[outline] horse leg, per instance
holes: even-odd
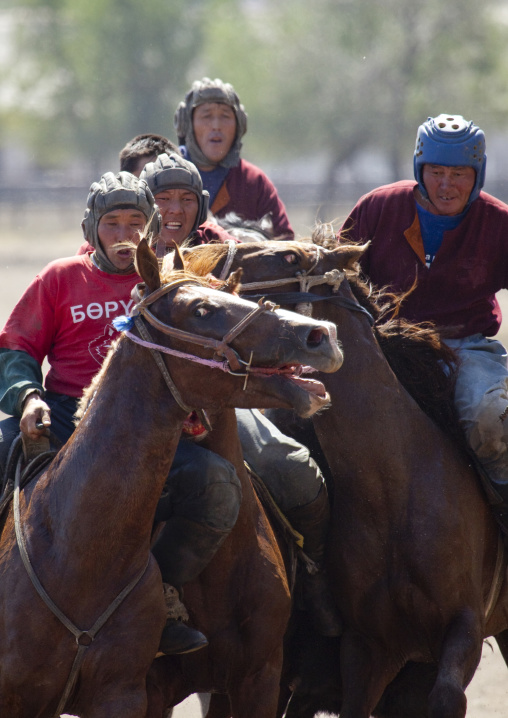
[[[452,621],[444,637],[436,682],[429,696],[429,718],[464,718],[466,714],[467,702],[464,690],[472,678],[481,659],[482,633],[476,616],[473,611],[465,610]]]
[[[506,665],[508,666],[508,628],[495,636],[495,639],[497,643]]]
[[[231,706],[229,696],[225,694],[212,694],[210,698],[208,710],[204,715],[208,718],[229,718],[231,715]]]
[[[229,695],[231,706],[231,718],[276,718],[280,686],[280,660],[277,666],[269,663],[257,672],[238,681],[231,687]]]
[[[366,637],[354,632],[346,630],[341,639],[340,660],[340,671],[343,695],[340,718],[370,718],[386,687],[393,679],[400,669],[400,665],[396,665],[390,661],[391,656]]]

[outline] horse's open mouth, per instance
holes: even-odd
[[[252,367],[249,372],[258,376],[273,377],[279,377],[288,381],[293,388],[292,394],[300,392],[305,392],[308,398],[308,406],[304,409],[300,406],[299,408],[295,407],[300,415],[305,416],[309,416],[329,403],[329,396],[322,382],[304,375],[305,374],[316,371],[313,367],[300,365],[286,365],[276,368]],[[295,395],[292,399],[296,400]]]
[[[303,377],[293,376],[289,376],[290,380],[301,388],[310,393],[318,397],[326,399],[328,395],[324,386],[322,382],[314,379]]]

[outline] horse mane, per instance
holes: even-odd
[[[459,422],[454,400],[455,385],[459,360],[456,352],[443,342],[439,328],[431,322],[413,323],[399,316],[400,306],[415,287],[402,294],[391,293],[385,288],[377,289],[361,273],[360,266],[345,271],[352,292],[361,306],[368,310],[374,319],[373,331],[382,351],[398,380],[426,414],[446,433],[465,447],[465,437]],[[312,236],[313,243],[332,249],[338,245],[332,222],[325,225],[317,225]]]
[[[204,277],[211,273],[218,263],[228,251],[227,245],[218,243],[209,243],[192,247],[192,252],[186,253],[182,247],[185,260],[186,268],[188,271],[200,277]],[[163,269],[167,263],[172,261],[172,255],[170,252],[163,264]]]

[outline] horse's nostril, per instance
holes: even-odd
[[[309,334],[307,338],[307,344],[311,346],[318,346],[322,343],[325,332],[321,329],[312,329]]]

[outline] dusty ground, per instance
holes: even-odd
[[[82,209],[74,211],[74,217],[71,211],[65,222],[58,223],[55,218],[43,213],[38,217],[22,219],[14,215],[0,217],[0,325],[3,326],[11,310],[32,278],[48,262],[59,257],[75,254],[82,240],[79,228]],[[485,643],[481,664],[467,692],[468,700],[468,718],[508,718],[508,673],[496,646],[493,650]],[[174,718],[200,718],[202,714],[201,703],[195,695],[174,709]],[[508,293],[503,292],[500,297],[505,310],[507,329],[500,337],[506,344],[508,340]],[[51,232],[52,227],[57,227],[57,231]],[[75,225],[75,230],[69,229]]]

